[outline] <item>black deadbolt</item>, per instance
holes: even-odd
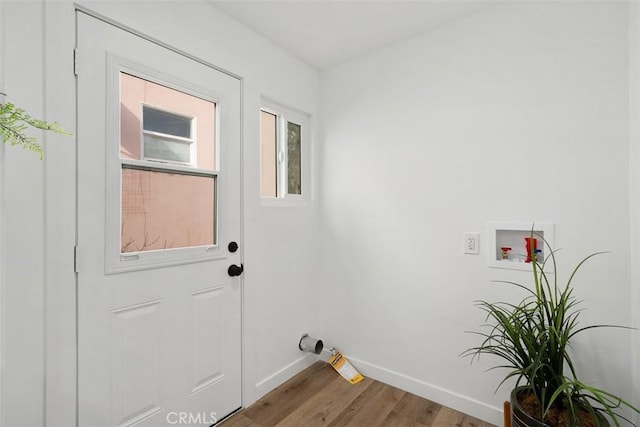
[[[238,250],[238,244],[234,241],[233,241],[228,244],[228,248],[229,252],[234,253]]]

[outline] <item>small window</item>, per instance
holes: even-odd
[[[308,200],[308,193],[308,120],[308,116],[281,106],[270,103],[263,103],[260,122],[261,128],[260,138],[261,156],[261,195],[264,200]]]
[[[195,163],[193,158],[195,154],[195,141],[193,137],[193,118],[184,116],[166,111],[143,105],[143,159],[152,161],[173,162],[189,165],[193,165]]]

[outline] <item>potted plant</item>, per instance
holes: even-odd
[[[543,238],[532,231],[531,236],[541,239],[550,251],[545,260],[539,260],[531,253],[533,277],[532,287],[509,281],[500,281],[522,289],[526,295],[519,303],[478,301],[477,306],[486,313],[486,321],[476,333],[484,340],[477,346],[467,350],[461,355],[476,358],[484,354],[496,356],[505,362],[494,368],[508,368],[507,373],[497,388],[512,378],[516,378],[516,385],[511,394],[511,426],[608,426],[610,420],[618,427],[621,419],[631,422],[617,411],[624,406],[640,414],[640,409],[624,399],[602,389],[586,384],[579,379],[569,351],[571,340],[578,334],[594,328],[613,327],[618,329],[622,326],[606,325],[580,326],[578,322],[580,313],[579,302],[573,294],[573,282],[577,272],[584,263],[600,253],[591,254],[578,263],[564,284],[559,283],[556,260],[556,253]],[[544,268],[550,263],[548,273]]]

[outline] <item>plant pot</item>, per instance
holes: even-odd
[[[538,420],[529,414],[521,405],[518,399],[518,394],[526,388],[522,387],[519,387],[512,390],[510,398],[511,412],[511,427],[548,427],[546,424]]]
[[[527,392],[525,387],[519,387],[512,390],[510,398],[511,412],[511,427],[554,427],[556,426],[551,426],[533,417],[520,403],[518,399],[518,394],[521,392]],[[598,414],[599,423],[597,425],[601,427],[607,427],[611,424],[600,414]]]

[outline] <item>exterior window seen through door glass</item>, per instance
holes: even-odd
[[[151,106],[143,105],[143,118],[142,122],[143,128],[143,155],[145,159],[151,160],[183,163],[191,165],[195,156],[192,152],[195,146],[195,141],[192,136],[193,118],[184,116],[174,113],[160,110]]]
[[[125,73],[120,73],[120,110],[121,208],[120,248],[122,253],[204,246],[216,245],[216,178],[215,165],[216,103]]]

